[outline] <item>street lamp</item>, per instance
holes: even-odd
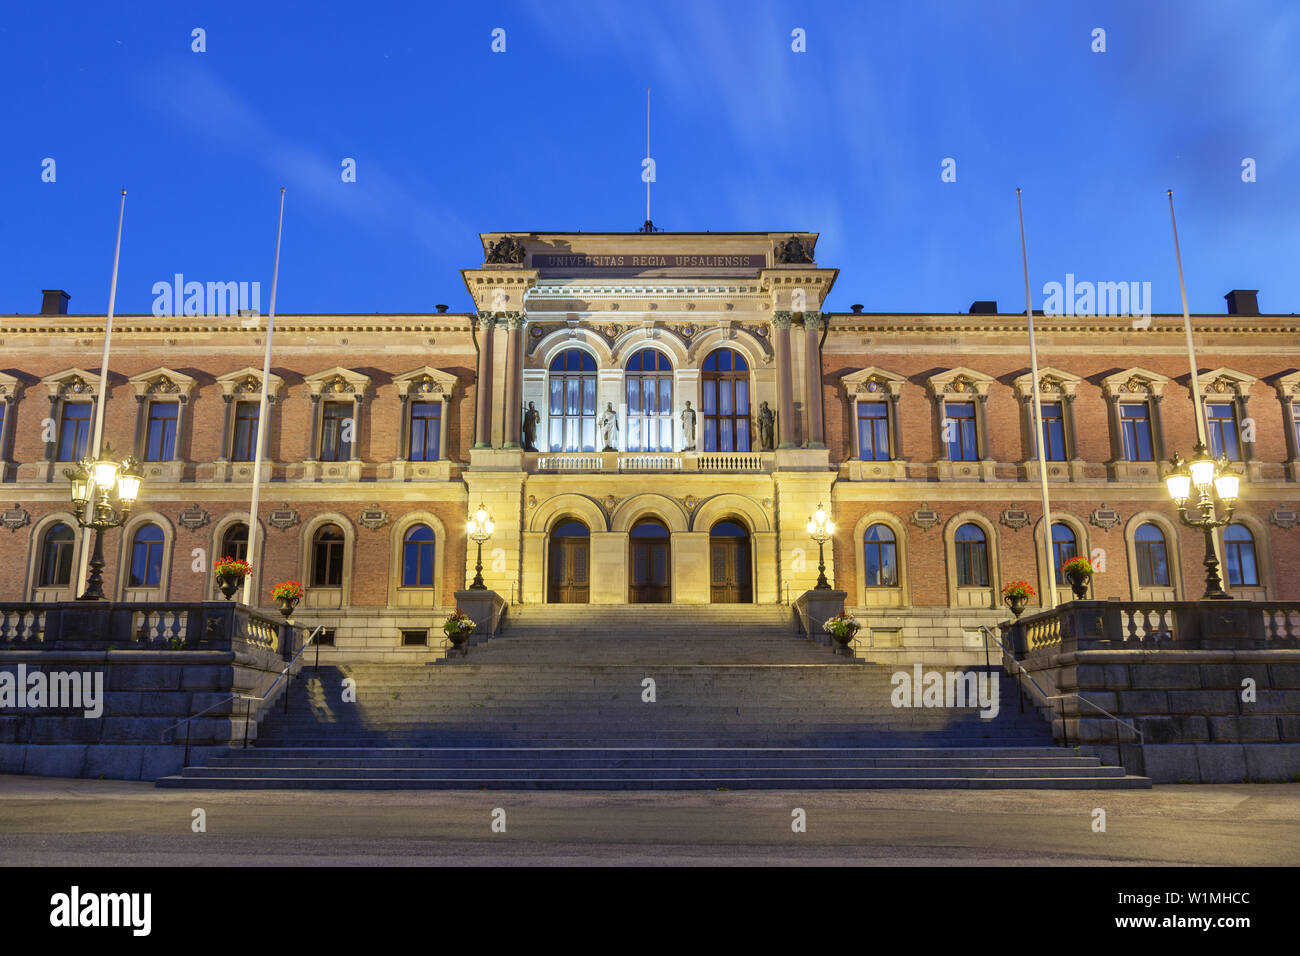
[[[110,447],[105,445],[98,458],[86,458],[80,461],[75,469],[65,469],[64,474],[71,483],[71,496],[78,524],[95,531],[94,546],[85,592],[76,600],[84,601],[105,600],[102,573],[105,563],[103,551],[103,531],[120,526],[126,521],[139,493],[142,479],[136,470],[136,461],[129,456],[119,461],[114,458]]]
[[[819,502],[817,510],[809,520],[806,526],[808,532],[819,545],[819,577],[813,590],[830,590],[831,586],[825,575],[824,552],[824,543],[834,535],[835,525]]]
[[[469,590],[487,590],[482,574],[482,543],[492,535],[494,528],[494,523],[482,503],[467,523],[467,535],[477,543],[476,575]]]
[[[1228,600],[1232,597],[1223,590],[1218,561],[1214,549],[1213,530],[1230,523],[1239,490],[1239,476],[1232,472],[1225,456],[1216,462],[1203,443],[1197,443],[1190,463],[1175,455],[1173,468],[1164,481],[1171,498],[1178,508],[1180,517],[1185,525],[1203,530],[1205,545],[1206,591],[1201,600]],[[1213,496],[1215,493],[1225,506],[1224,516],[1219,518]],[[1189,518],[1187,504],[1193,493],[1198,499],[1192,506],[1193,516]]]

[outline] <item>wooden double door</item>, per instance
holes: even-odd
[[[752,567],[750,542],[748,537],[711,537],[710,542],[710,595],[712,603],[753,603]]]
[[[549,603],[589,603],[590,587],[590,537],[576,537],[555,537],[550,540],[548,567],[548,594],[547,599]]]
[[[670,551],[668,538],[642,538],[632,537],[630,543],[629,603],[671,603],[670,570]]]

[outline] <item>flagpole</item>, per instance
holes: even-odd
[[[646,156],[650,158],[650,88],[647,88],[646,123]],[[651,222],[650,211],[650,191],[651,181],[647,177],[646,184],[646,223]]]
[[[1171,190],[1167,190],[1170,210],[1184,321],[1185,336],[1190,368],[1190,381],[1199,443],[1209,448],[1206,438],[1207,431],[1200,394],[1197,364],[1194,349],[1193,335],[1187,299]]]
[[[126,190],[122,188],[111,278],[99,383],[97,391],[94,427],[90,458],[97,459],[100,454],[108,377],[111,341],[119,267]],[[82,581],[86,578],[90,554],[91,528],[84,528],[77,581]]]
[[[260,565],[260,557],[257,553],[258,535],[258,516],[263,456],[263,450],[268,440],[266,428],[273,334],[285,195],[285,190],[282,186],[281,192],[271,291],[265,342],[264,361],[260,392],[258,426],[255,448],[253,479],[249,515],[247,559],[255,567],[245,580],[241,603],[251,607],[253,582]]]
[[[1057,606],[1056,568],[1053,544],[1052,527],[1042,421],[1039,375],[1034,334],[1032,301],[1028,268],[1021,190],[1017,188],[1017,197],[1026,299],[1026,309],[1031,367],[1034,422],[1034,445],[1036,449],[1040,483],[1048,586],[1050,601],[1048,608]]]

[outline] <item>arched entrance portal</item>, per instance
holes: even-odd
[[[751,543],[748,529],[736,520],[722,520],[710,529],[710,591],[712,603],[753,603]]]
[[[563,519],[552,531],[550,536],[548,560],[548,603],[589,603],[590,532],[587,526],[579,521],[571,519]]]
[[[668,528],[661,522],[655,519],[647,519],[636,523],[629,535],[629,583],[629,603],[669,603],[671,599],[670,572],[670,541]]]

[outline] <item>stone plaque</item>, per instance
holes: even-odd
[[[914,524],[923,529],[928,530],[936,526],[941,520],[940,514],[936,510],[929,508],[928,503],[923,503],[922,507],[912,513],[911,517]]]
[[[388,514],[376,504],[372,503],[370,507],[360,512],[358,519],[358,523],[370,530],[377,530],[388,522],[389,518]]]
[[[210,519],[210,515],[196,504],[193,504],[178,515],[178,521],[182,526],[191,531],[195,531],[207,524]]]
[[[299,514],[294,510],[288,507],[287,502],[279,508],[271,512],[268,517],[268,522],[271,526],[283,531],[299,523]]]
[[[1019,529],[1028,526],[1031,522],[1031,518],[1027,510],[1022,508],[1006,508],[1001,515],[1001,523],[1013,529]]]
[[[1288,529],[1295,526],[1300,521],[1300,517],[1294,509],[1284,508],[1274,508],[1270,514],[1270,521],[1279,527]]]
[[[30,517],[29,513],[16,502],[12,508],[5,510],[0,516],[0,522],[8,529],[12,532],[29,523]]]
[[[1121,517],[1118,511],[1103,505],[1091,512],[1090,519],[1093,524],[1106,530],[1116,527],[1120,523]]]

